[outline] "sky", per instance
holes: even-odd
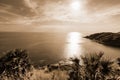
[[[78,31],[82,30],[87,32],[88,31],[100,31],[98,30],[105,31],[116,31],[116,32],[120,30],[120,0],[0,0],[0,31],[25,31],[23,32],[30,31],[38,32],[41,31],[70,31],[75,30],[73,31]]]

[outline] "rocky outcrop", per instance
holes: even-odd
[[[103,44],[116,47],[120,47],[120,32],[116,33],[108,32],[104,32],[102,33],[97,33],[84,37],[95,41],[96,41]]]

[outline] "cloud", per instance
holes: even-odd
[[[23,0],[26,6],[32,10],[33,12],[37,13],[37,9],[36,9],[38,6],[36,2],[31,0]]]
[[[94,21],[94,22],[97,21],[102,21],[106,20],[106,18],[110,19],[111,18],[112,20],[112,16],[119,15],[120,13],[120,6],[112,6],[114,7],[110,7],[102,10],[95,11],[97,12],[92,12],[90,15],[89,13],[87,18],[89,19],[88,22]],[[90,20],[91,20],[92,21],[90,21]]]
[[[31,16],[36,15],[35,7],[35,3],[30,0],[0,0],[0,6],[2,6],[2,8],[0,8],[0,9],[4,9],[10,12],[12,12],[19,15],[26,16]],[[5,6],[4,7],[4,5],[5,5]],[[8,8],[8,9],[7,10],[7,8]]]
[[[82,7],[83,5],[83,9],[78,11],[71,10],[70,5],[72,2],[72,0],[71,1],[69,0],[0,0],[0,24],[33,24],[37,23],[38,24],[45,23],[45,21],[50,23],[50,21],[53,22],[53,21],[61,24],[61,22],[70,22],[77,23],[75,22],[82,23],[92,23],[96,22],[103,21],[110,18],[112,19],[111,15],[112,16],[117,15],[120,13],[120,0],[86,0],[85,3],[86,4],[81,4]]]
[[[120,0],[85,0],[87,1],[86,5],[87,7],[85,8],[89,9],[87,10],[93,12],[94,11],[95,12],[101,10],[105,10],[103,9],[109,8],[115,6],[120,6]]]
[[[8,22],[6,23],[13,23],[16,22],[16,24],[19,23],[29,23],[41,21],[53,19],[53,20],[56,19],[63,17],[64,17],[65,13],[66,15],[66,11],[64,10],[65,8],[64,6],[60,6],[61,4],[61,2],[55,0],[55,2],[50,1],[48,0],[42,1],[42,5],[40,1],[38,3],[38,0],[35,1],[35,0],[34,1],[30,0],[20,0],[22,1],[18,0],[20,1],[16,0],[17,1],[13,0],[10,2],[9,0],[2,1],[4,0],[0,1],[1,6],[0,7],[1,11],[0,12],[4,14],[0,14],[0,16],[5,16],[1,19],[6,18],[10,20],[10,21],[10,22]],[[5,6],[2,5],[5,4]],[[12,19],[14,18],[15,18],[17,19]],[[11,19],[13,21],[11,22],[11,21]],[[7,7],[10,6],[12,7]],[[15,3],[16,1],[16,5]],[[58,2],[58,6],[57,4]],[[62,14],[63,16],[61,16]],[[12,2],[13,1],[13,4]],[[59,7],[56,7],[57,6]],[[4,15],[5,14],[7,15]]]
[[[0,24],[13,24],[11,23],[15,24],[16,22],[16,24],[21,23],[23,23],[26,18],[29,19],[27,18],[31,19],[29,18],[33,17],[37,15],[37,9],[36,11],[37,4],[31,0],[0,0],[0,18],[1,16],[0,20]]]
[[[112,16],[120,14],[120,0],[86,0],[84,7],[85,11],[85,16],[83,22],[90,23],[92,23],[104,21],[108,19],[112,19]]]

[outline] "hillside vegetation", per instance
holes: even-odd
[[[116,33],[108,32],[104,32],[102,33],[97,33],[84,37],[95,41],[96,41],[103,44],[111,46],[120,47],[120,32]]]
[[[83,56],[79,58],[71,58],[68,60],[64,60],[59,62],[55,64],[50,64],[42,67],[36,68],[35,69],[34,64],[31,64],[31,62],[29,58],[28,52],[26,50],[16,49],[5,53],[7,54],[0,58],[0,80],[119,80],[120,78],[120,58],[119,58],[115,60],[114,61],[103,57],[104,53],[95,53]]]

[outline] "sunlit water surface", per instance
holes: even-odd
[[[105,53],[105,57],[108,57],[114,59],[120,56],[120,48],[116,48],[103,45],[87,39],[81,37],[86,36],[79,32],[61,33],[13,33],[7,33],[1,32],[0,35],[0,56],[4,55],[3,51],[4,52],[13,49],[18,48],[27,49],[29,52],[30,57],[33,63],[38,64],[43,64],[41,65],[48,64],[58,62],[60,60],[67,58],[76,57],[80,57],[81,55],[95,53],[103,52]]]
[[[68,58],[74,57],[78,57],[82,54],[82,50],[81,47],[82,49],[81,44],[83,42],[82,39],[82,34],[78,32],[72,32],[68,34],[67,37],[67,42],[66,40],[67,43],[65,47],[65,57]]]

